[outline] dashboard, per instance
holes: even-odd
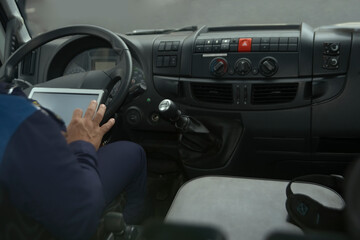
[[[105,71],[113,68],[120,63],[120,59],[114,50],[110,48],[91,48],[93,49],[86,50],[78,54],[70,60],[66,66],[62,75],[64,76],[77,73],[84,72],[100,70]],[[134,58],[132,58],[133,69],[132,76],[131,85],[130,87],[138,83],[141,83],[146,85],[144,73],[139,62]]]
[[[103,48],[93,49],[87,50],[77,55],[69,62],[65,68],[63,75],[67,75],[81,72],[85,72],[95,70],[107,70],[112,68],[116,66],[120,60],[117,56],[116,52],[111,49]]]
[[[334,26],[315,29],[305,23],[296,25],[259,25],[224,27],[200,27],[194,31],[184,31],[162,34],[132,35],[120,35],[130,49],[133,61],[132,86],[140,83],[146,86],[143,92],[125,103],[118,111],[120,126],[113,132],[114,140],[129,140],[139,143],[146,149],[149,161],[171,166],[180,161],[189,177],[207,174],[224,174],[267,177],[271,176],[292,177],[316,170],[325,173],[341,172],[359,153],[360,135],[360,94],[359,68],[360,56],[360,26]],[[123,63],[106,42],[95,37],[75,36],[51,42],[34,52],[34,56],[24,60],[21,78],[33,83],[43,83],[59,77],[94,70],[108,70]],[[213,154],[191,153],[182,156],[179,152],[179,130],[159,114],[158,105],[164,99],[170,99],[177,104],[183,113],[200,121],[221,143],[219,150]],[[30,64],[25,61],[35,61]]]

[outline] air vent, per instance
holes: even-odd
[[[233,95],[232,84],[219,84],[199,83],[192,83],[191,85],[194,98],[195,98],[200,101],[213,103],[228,104],[232,104],[233,102]]]
[[[294,100],[296,96],[298,87],[298,83],[284,83],[280,84],[253,84],[252,86],[251,103],[255,105],[273,104],[286,103],[290,102]]]

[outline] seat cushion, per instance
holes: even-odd
[[[178,192],[166,217],[166,222],[177,223],[208,225],[215,227],[224,233],[228,240],[260,240],[264,239],[271,233],[277,231],[297,233],[303,233],[300,229],[287,221],[288,215],[285,207],[286,197],[285,190],[288,182],[283,181],[228,177],[220,177],[210,176],[192,180],[183,185]],[[293,183],[292,188],[294,193],[305,193],[329,207],[336,207],[341,208],[344,204],[342,198],[332,191],[324,187],[313,184],[297,183]]]

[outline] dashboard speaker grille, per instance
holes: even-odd
[[[277,84],[253,84],[252,86],[251,97],[251,103],[254,105],[275,104],[282,103],[286,103],[290,102],[294,100],[296,96],[298,87],[298,83],[281,83]]]
[[[215,103],[226,104],[232,104],[233,102],[233,95],[232,84],[221,84],[201,83],[191,83],[192,92],[195,99],[199,100],[199,101]]]

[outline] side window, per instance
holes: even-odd
[[[1,20],[0,28],[3,27],[0,31],[0,61],[4,62],[17,48],[20,45],[30,40],[31,38],[24,23],[24,21],[17,5],[17,1],[13,0],[0,0],[0,22]],[[19,1],[20,6],[25,6],[20,3],[25,1]]]
[[[5,57],[5,49],[6,37],[5,28],[7,20],[7,18],[3,8],[1,4],[0,5],[0,23],[1,21],[0,28],[0,67],[1,67],[4,61]]]
[[[5,33],[4,29],[2,25],[0,25],[0,66],[1,68],[3,61],[4,63],[5,49]]]

